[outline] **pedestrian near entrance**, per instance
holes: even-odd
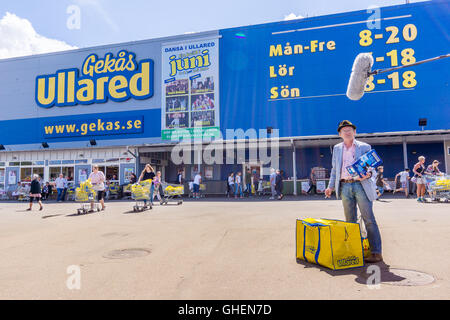
[[[420,202],[425,202],[424,198],[426,181],[425,177],[423,176],[425,172],[425,166],[424,164],[426,159],[423,155],[418,157],[419,162],[418,162],[414,165],[413,170],[414,175],[413,178],[413,182],[415,182],[417,186],[417,201]]]
[[[232,197],[234,194],[234,174],[233,172],[229,174],[227,182],[227,197]]]
[[[427,190],[430,196],[432,201],[434,201],[436,198],[436,191],[431,190],[430,188],[430,184],[434,179],[434,177],[444,175],[442,174],[438,167],[440,161],[434,160],[432,164],[428,166],[425,172],[426,177],[429,177],[427,185]]]
[[[347,222],[357,223],[357,205],[359,208],[366,228],[371,250],[371,255],[364,260],[370,263],[379,262],[383,260],[382,255],[382,249],[381,236],[379,230],[373,211],[373,202],[377,197],[375,185],[369,173],[362,177],[352,177],[345,168],[350,165],[363,154],[371,150],[371,146],[355,139],[356,133],[356,126],[346,119],[338,125],[338,134],[344,141],[334,146],[332,157],[332,168],[328,187],[325,191],[325,196],[329,198],[334,190],[338,199],[342,197],[342,201],[345,217]]]
[[[159,171],[157,171],[156,175],[153,179],[154,190],[158,199],[160,202],[161,205],[162,203],[162,198],[160,194],[160,189],[162,189],[161,182],[161,172]],[[153,205],[153,195],[151,201]]]
[[[50,186],[49,182],[46,182],[42,189],[41,196],[42,196],[41,199],[43,200],[47,200],[47,199],[49,195],[49,186]]]
[[[252,187],[252,177],[250,169],[247,169],[245,175],[245,181],[246,191],[249,198],[251,195]]]
[[[259,187],[259,182],[260,178],[258,172],[255,170],[253,170],[252,177],[252,185],[251,192],[253,193],[254,190],[255,196],[257,195],[257,191]]]
[[[62,173],[60,173],[58,178],[56,178],[55,182],[55,186],[57,190],[57,202],[62,202],[63,194],[66,183],[66,179],[64,179],[64,177]]]
[[[307,193],[311,195],[317,193],[317,188],[316,186],[317,182],[315,170],[314,168],[311,169],[310,178],[310,183],[311,185]]]
[[[40,176],[34,173],[33,178],[33,179],[31,183],[30,193],[29,208],[28,207],[27,211],[31,211],[32,209],[33,200],[36,200],[40,206],[40,211],[43,210],[42,202],[41,201],[41,187],[39,182]]]
[[[61,200],[64,202],[66,198],[67,191],[69,186],[69,177],[67,176],[66,175],[64,185],[64,189],[63,191]]]
[[[276,176],[277,176],[276,172],[274,168],[271,168],[270,171],[271,172],[270,177],[270,181],[269,179],[271,190],[271,196],[272,197],[268,198],[272,200],[275,199],[276,193],[275,186],[276,180]]]
[[[383,175],[384,170],[383,166],[379,166],[377,169],[376,183],[377,193],[378,196],[376,200],[380,200],[379,199],[382,195],[384,192],[384,186],[388,184],[386,182],[384,179],[384,173]]]
[[[151,179],[152,181],[152,183],[150,189],[150,196],[148,200],[149,200],[152,205],[153,205],[153,196],[155,187],[153,181],[153,180],[156,175],[153,168],[150,164],[146,164],[144,168],[139,177],[138,182],[139,184],[141,181],[145,181]],[[147,206],[147,199],[144,199],[144,206]]]
[[[104,198],[105,190],[105,181],[106,179],[104,174],[101,170],[100,172],[97,165],[93,165],[93,170],[89,177],[89,181],[90,180],[94,190],[95,191],[97,192],[97,198],[101,205],[101,210],[105,210]],[[94,212],[94,199],[92,199],[91,202],[91,210],[88,212]]]
[[[193,183],[193,198],[200,198],[200,192],[199,194],[200,189],[200,185],[202,181],[201,173],[199,172],[195,175]]]
[[[176,183],[180,185],[184,184],[183,183],[183,170],[179,169],[181,170],[178,170],[177,178],[177,182]]]
[[[235,198],[237,198],[237,195],[239,191],[240,197],[241,198],[243,198],[242,184],[241,177],[241,172],[238,172],[235,178]]]
[[[276,170],[275,187],[275,189],[278,201],[279,200],[280,200],[285,196],[282,194],[283,184],[283,178],[280,170]]]
[[[410,177],[409,168],[405,168],[405,170],[401,172],[398,173],[395,177],[395,186],[397,182],[397,178],[400,177],[400,180],[401,188],[396,189],[392,192],[395,194],[397,192],[404,191],[405,193],[405,197],[408,198],[409,196],[409,183]]]

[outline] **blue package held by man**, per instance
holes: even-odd
[[[367,174],[369,167],[375,168],[379,166],[383,163],[381,159],[373,148],[371,150],[367,152],[360,157],[350,166],[346,167],[346,168],[350,175],[354,176],[354,177],[358,176],[362,177]]]

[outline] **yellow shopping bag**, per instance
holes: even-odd
[[[296,254],[297,258],[308,262],[318,264],[334,270],[351,268],[364,266],[364,255],[359,223],[348,223],[343,221],[335,220],[307,218],[302,220],[297,219],[296,232]]]

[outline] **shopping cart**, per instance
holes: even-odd
[[[258,188],[258,194],[261,195],[271,195],[271,188],[270,181],[260,181],[260,186]]]
[[[135,205],[133,207],[133,211],[136,212],[140,212],[144,211],[148,209],[152,209],[152,207],[150,199],[150,190],[152,182],[152,181],[153,180],[150,179],[131,185],[131,197],[134,201],[135,199]],[[147,204],[143,201],[146,200],[149,202]]]
[[[75,197],[76,189],[74,184],[70,184],[68,185],[67,194],[67,200],[70,201],[74,201],[75,199]]]
[[[130,199],[131,197],[131,190],[132,184],[128,184],[123,186],[123,198],[121,199]]]
[[[108,187],[109,194],[108,195],[108,200],[111,199],[117,199],[119,198],[119,194],[120,188],[119,184],[115,182],[111,182]]]
[[[435,193],[435,199],[436,201],[447,202],[450,200],[450,176],[448,175],[445,175],[441,176],[428,176],[426,179],[431,180],[428,185],[428,190],[433,193]]]
[[[97,192],[93,189],[92,185],[89,179],[80,183],[80,187],[75,188],[75,201],[81,204],[80,208],[77,209],[77,213],[80,214],[82,213],[85,214],[91,210],[91,206],[91,202],[95,202],[97,194]],[[99,203],[94,203],[94,207],[92,209],[94,211],[96,210],[98,213],[101,209]]]
[[[166,204],[170,201],[173,201],[177,203],[177,205],[181,205],[184,201],[180,198],[184,193],[184,185],[165,183],[167,182],[162,182],[161,185],[164,194],[164,198],[162,199],[161,200],[161,205]]]

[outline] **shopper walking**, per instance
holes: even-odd
[[[426,180],[424,176],[423,177],[425,170],[425,166],[424,164],[426,159],[423,155],[418,157],[419,162],[418,162],[414,165],[413,170],[414,175],[413,178],[413,182],[415,182],[417,186],[417,201],[420,202],[425,202],[424,197]]]
[[[275,199],[276,193],[275,187],[276,183],[276,175],[277,177],[276,170],[273,168],[271,168],[270,171],[271,172],[270,177],[270,181],[269,179],[271,190],[271,196],[272,197],[268,198],[272,200]]]
[[[384,180],[384,176],[383,171],[384,173],[384,168],[383,166],[379,166],[377,169],[376,184],[377,192],[377,196],[378,196],[376,200],[380,200],[379,199],[382,195],[384,192],[384,186],[387,185],[386,181]]]
[[[283,186],[283,179],[280,169],[276,170],[275,187],[275,189],[278,201],[279,200],[280,200],[285,196],[282,194]]]
[[[200,185],[202,181],[201,173],[199,172],[195,175],[193,183],[193,198],[200,198]]]
[[[154,178],[153,177],[153,182],[154,190],[158,199],[161,205],[163,202],[163,200],[160,194],[160,189],[162,188],[161,183],[161,173],[162,172],[158,171],[157,172]],[[153,204],[153,197],[151,200]]]
[[[227,196],[229,199],[230,195],[232,197],[234,194],[234,183],[235,185],[234,178],[234,174],[233,172],[229,174],[227,181]]]
[[[99,171],[99,167],[96,165],[94,165],[92,170],[93,170],[89,177],[89,181],[90,180],[94,190],[95,191],[97,192],[97,198],[101,205],[101,210],[105,210],[104,196],[105,194],[105,181],[106,179],[104,173],[101,171]],[[92,199],[91,202],[91,210],[88,212],[94,212],[94,199]]]
[[[428,166],[426,170],[425,171],[425,179],[427,179],[428,180],[426,185],[427,189],[427,190],[433,202],[436,198],[436,191],[431,190],[430,185],[431,182],[434,181],[435,177],[443,175],[439,169],[438,166],[440,161],[434,160],[432,164]]]
[[[153,180],[156,175],[153,168],[150,164],[146,164],[138,179],[138,183],[151,179],[152,180],[150,188],[150,195],[148,200],[149,200],[152,205],[153,205],[153,200],[154,196],[153,196],[155,188],[153,181]],[[144,206],[147,206],[147,199],[144,199]]]
[[[243,198],[242,184],[241,177],[241,172],[238,172],[235,178],[235,198],[237,198],[237,195],[239,191],[240,197],[241,198]]]
[[[250,197],[251,195],[252,187],[252,175],[250,169],[247,169],[245,175],[245,185],[247,196]]]
[[[33,201],[36,200],[40,206],[40,211],[43,210],[43,206],[41,200],[41,187],[39,181],[40,177],[36,174],[33,175],[33,180],[31,181],[29,207],[26,211],[31,211],[32,209]]]
[[[409,197],[409,188],[410,172],[409,168],[405,168],[405,170],[401,172],[398,173],[395,177],[395,187],[397,184],[397,180],[399,176],[400,180],[401,188],[395,189],[393,192],[394,195],[397,192],[404,191],[406,199],[407,198]]]
[[[317,182],[315,170],[314,168],[311,169],[310,178],[310,183],[311,185],[307,193],[311,195],[317,193],[317,189],[316,184]]]

